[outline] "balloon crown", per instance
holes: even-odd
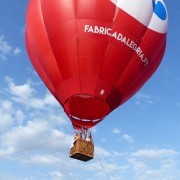
[[[153,8],[154,12],[161,20],[165,20],[167,18],[167,14],[165,6],[161,1],[157,1],[156,3],[156,0],[152,0]]]

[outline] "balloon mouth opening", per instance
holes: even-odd
[[[90,128],[94,126],[98,123],[103,120],[104,117],[110,113],[110,108],[109,104],[99,97],[94,96],[89,94],[78,94],[71,96],[64,104],[64,109],[66,113],[70,119],[75,129],[78,129],[82,127]]]
[[[69,116],[76,120],[86,122],[97,122],[103,120],[101,119],[96,119],[92,120],[88,119],[84,119],[71,115]]]

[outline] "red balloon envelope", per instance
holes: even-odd
[[[27,11],[26,43],[28,54],[35,69],[50,91],[62,106],[76,129],[83,127],[89,128],[97,124],[107,115],[134,95],[151,76],[155,72],[161,61],[165,50],[168,19],[167,11],[163,0],[146,0],[145,4],[143,0],[46,0],[30,0]]]

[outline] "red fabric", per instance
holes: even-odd
[[[26,43],[29,56],[34,67],[43,81],[62,106],[72,122],[74,128],[78,128],[84,126],[89,128],[95,125],[99,122],[112,111],[126,101],[139,90],[155,71],[161,62],[165,50],[166,40],[166,34],[160,34],[149,29],[122,10],[117,8],[110,0],[30,0],[27,12]],[[114,32],[121,33],[126,39],[126,44],[115,38],[116,37],[108,34]],[[89,27],[106,28],[106,34],[94,32],[92,33]],[[140,58],[140,54],[130,46],[130,41],[137,45],[144,54],[143,58]],[[149,63],[143,62],[146,56]]]

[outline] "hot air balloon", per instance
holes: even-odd
[[[168,16],[166,7],[163,0],[132,0],[34,0],[29,0],[26,19],[26,31],[25,35],[27,51],[32,64],[42,80],[53,95],[61,105],[72,123],[74,129],[80,130],[83,128],[87,133],[87,130],[103,120],[106,116],[133,96],[155,72],[162,60],[165,51],[166,43],[166,37],[168,25]]]

